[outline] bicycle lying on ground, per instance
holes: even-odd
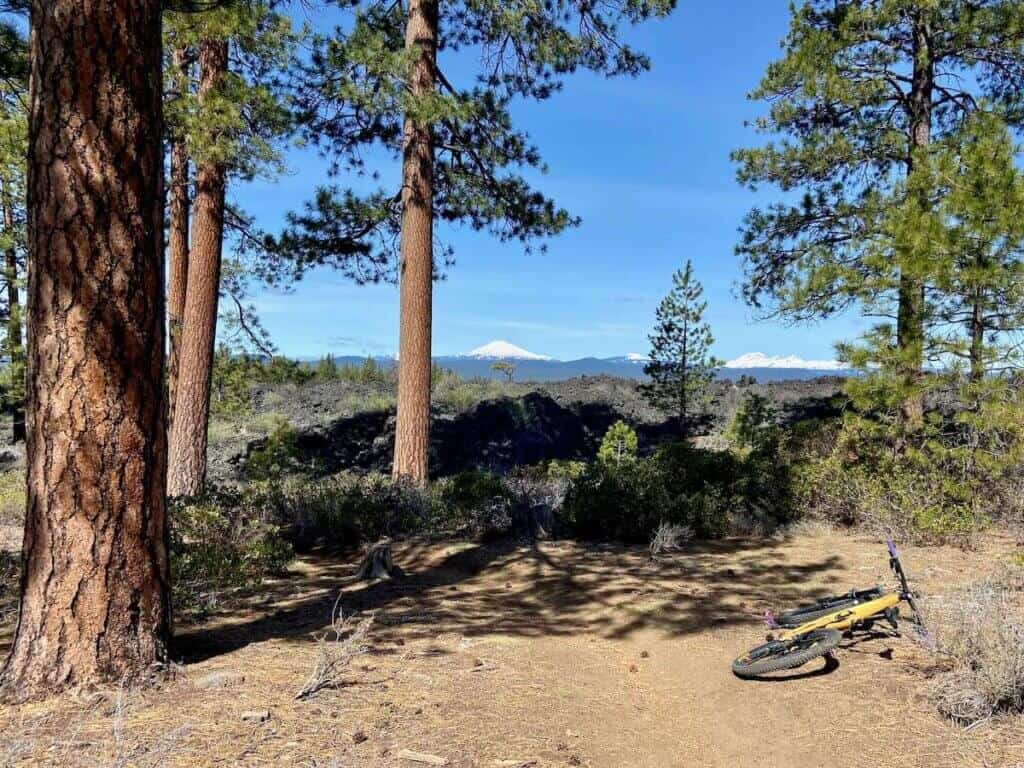
[[[752,649],[735,660],[732,665],[733,673],[742,678],[753,678],[772,672],[796,668],[816,658],[829,654],[839,645],[844,632],[870,629],[875,622],[885,621],[895,630],[898,626],[900,602],[906,602],[913,612],[913,621],[924,635],[923,625],[894,543],[889,540],[888,545],[890,567],[899,579],[899,591],[889,591],[881,586],[826,598],[781,614],[776,617],[768,613],[765,618],[771,628],[784,630],[776,637],[769,635],[766,642]]]

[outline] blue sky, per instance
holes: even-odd
[[[569,79],[563,92],[541,104],[522,103],[514,112],[518,127],[528,131],[551,169],[538,183],[541,189],[583,220],[581,226],[549,241],[547,252],[524,253],[520,244],[502,244],[483,234],[441,227],[440,235],[457,250],[457,262],[435,289],[434,354],[458,354],[495,339],[504,339],[537,353],[563,359],[645,352],[656,305],[669,287],[672,273],[690,257],[705,288],[717,356],[729,359],[751,351],[816,359],[832,358],[835,341],[857,335],[863,326],[857,317],[838,318],[807,328],[760,321],[736,294],[742,268],[733,251],[742,218],[752,205],[773,199],[770,189],[755,194],[737,185],[729,151],[760,140],[743,122],[757,115],[759,106],[746,100],[768,62],[777,57],[788,22],[787,0],[733,0],[727,3],[703,3],[681,0],[673,17],[630,31],[629,40],[652,56],[653,70],[636,79],[605,79],[582,73]],[[308,275],[289,295],[261,291],[254,301],[276,344],[288,355],[393,354],[397,347],[397,288],[389,285],[358,287],[327,270]],[[289,176],[236,188],[232,196],[272,231],[288,209],[297,208],[325,178],[324,162],[311,149],[291,152]],[[383,184],[397,184],[398,166],[389,162],[380,167]]]

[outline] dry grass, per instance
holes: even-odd
[[[1009,566],[982,582],[970,585],[949,596],[929,599],[925,604],[926,623],[934,638],[945,669],[931,681],[928,692],[941,713],[959,723],[972,724],[1002,712],[1024,713],[1024,570],[1017,566]]]
[[[652,559],[664,554],[679,551],[685,543],[693,539],[694,532],[691,526],[678,525],[662,522],[655,532],[649,545],[649,549]]]
[[[332,609],[331,628],[318,639],[318,650],[314,667],[309,677],[295,696],[296,700],[308,699],[321,690],[341,688],[344,683],[343,677],[354,659],[368,652],[366,638],[373,619],[372,615],[357,621],[355,615],[345,616],[340,605],[341,594]]]

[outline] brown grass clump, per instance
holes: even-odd
[[[683,544],[693,539],[694,533],[691,526],[673,524],[662,522],[655,532],[649,545],[650,556],[656,558],[665,553],[680,551]]]
[[[969,725],[1002,712],[1024,713],[1024,569],[1010,566],[983,582],[971,585],[950,596],[933,598],[925,602],[926,623],[934,638],[945,667],[931,682],[929,693],[939,711],[956,722]]]
[[[314,667],[309,677],[295,696],[295,700],[308,699],[321,690],[340,688],[344,683],[343,676],[355,658],[368,652],[366,637],[374,617],[369,616],[357,621],[354,615],[345,616],[340,606],[341,594],[332,609],[332,618],[331,629],[318,639],[318,651]]]

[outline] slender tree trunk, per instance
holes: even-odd
[[[420,484],[427,483],[430,418],[432,294],[433,270],[433,195],[434,153],[431,127],[407,117],[404,126],[400,296],[399,384],[393,473],[395,477],[407,477]],[[438,5],[436,0],[410,0],[406,39],[407,48],[419,51],[410,76],[410,89],[415,96],[423,96],[435,90],[438,25]]]
[[[923,402],[919,387],[922,374],[924,357],[926,300],[923,280],[902,264],[898,293],[897,342],[900,355],[900,374],[908,393],[904,401],[902,410],[905,430],[916,433],[923,425]],[[929,146],[931,138],[931,126],[934,90],[934,62],[929,28],[922,11],[917,11],[913,23],[914,55],[911,90],[909,97],[909,154],[907,162],[908,174],[913,172],[917,154]]]
[[[197,166],[190,254],[188,258],[187,285],[179,347],[174,413],[170,436],[168,482],[168,493],[171,497],[194,496],[203,492],[206,470],[211,378],[216,328],[223,234],[226,181],[226,168],[223,163],[205,162]],[[217,90],[227,70],[228,46],[225,40],[206,40],[199,47],[200,84],[199,97],[201,101]]]
[[[970,353],[970,380],[975,383],[981,382],[984,378],[986,370],[984,356],[984,335],[985,327],[983,305],[983,292],[982,288],[977,288],[973,298],[972,313],[970,321],[970,336],[971,340]]]
[[[12,374],[21,379],[15,389],[15,398],[12,404],[12,439],[14,443],[26,441],[25,405],[23,401],[24,387],[24,354],[22,332],[22,314],[18,281],[19,273],[16,248],[12,245],[6,250],[4,268],[7,285],[8,301],[7,339]],[[11,235],[14,230],[13,202],[10,198],[8,186],[5,182],[2,194],[3,221],[5,230]]]
[[[164,339],[164,286],[162,160],[161,5],[158,0],[31,1],[31,70],[28,176],[28,385],[27,498],[20,614],[13,647],[2,670],[3,692],[17,700],[95,681],[136,680],[167,659],[170,619],[165,509]]]
[[[182,322],[186,295],[189,251],[189,160],[187,148],[183,136],[173,134],[170,138],[170,176],[169,237],[168,328],[169,332],[168,391],[169,424],[173,424],[174,405],[178,371],[178,360]],[[183,94],[188,90],[188,51],[184,48],[177,48],[173,54],[173,64],[178,93]]]
[[[687,420],[688,400],[687,396],[690,383],[689,379],[688,362],[688,320],[684,318],[683,331],[682,360],[681,382],[680,397],[680,421],[681,435],[684,440],[688,439],[690,434],[689,425]]]

